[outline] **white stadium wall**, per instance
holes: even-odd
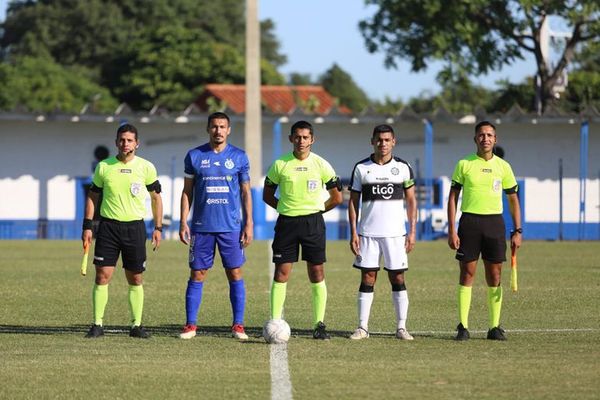
[[[107,146],[113,156],[116,150],[114,141],[117,123],[59,120],[34,121],[0,119],[0,238],[79,237],[83,203],[81,184],[92,176],[93,151],[99,145]],[[566,238],[577,239],[579,217],[579,143],[580,127],[578,123],[538,123],[498,123],[498,140],[524,189],[524,208],[525,224],[530,238],[552,239],[557,237],[560,212],[558,173],[559,158],[563,163],[563,221]],[[208,141],[204,121],[182,124],[165,121],[142,123],[130,120],[139,129],[141,146],[137,154],[155,163],[163,189],[164,212],[177,224],[179,219],[179,199],[183,184],[183,160],[187,150]],[[342,179],[348,180],[355,163],[371,154],[370,136],[374,123],[352,123],[336,121],[314,124],[316,141],[312,151],[328,159]],[[444,222],[449,179],[457,159],[474,151],[473,126],[453,123],[434,123],[432,176],[439,182],[441,193],[438,204],[433,211],[437,231]],[[599,239],[600,214],[600,158],[593,156],[600,153],[599,126],[591,123],[589,133],[589,156],[585,216],[585,238]],[[395,154],[409,162],[419,178],[424,174],[424,124],[416,121],[393,124],[398,139]],[[263,134],[262,175],[266,172],[274,157],[291,150],[288,136],[291,123],[282,123],[278,149],[273,136],[273,118],[263,118]],[[257,238],[270,238],[275,212],[264,208],[259,192],[254,199],[259,219],[265,225],[257,228]],[[347,232],[345,206],[326,215],[329,226],[333,226],[331,238],[343,237]],[[243,148],[243,119],[233,117],[230,143]],[[254,191],[260,191],[263,182],[253,182]]]

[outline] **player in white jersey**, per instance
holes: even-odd
[[[374,287],[380,267],[380,258],[383,257],[383,265],[388,274],[392,289],[392,300],[395,308],[396,320],[396,338],[406,340],[413,340],[413,336],[405,329],[409,302],[405,284],[404,273],[408,268],[407,255],[413,248],[415,244],[417,206],[416,202],[413,170],[407,162],[393,155],[392,151],[396,143],[393,128],[386,124],[374,127],[371,142],[374,152],[371,156],[357,163],[354,168],[350,184],[351,195],[348,206],[348,212],[351,230],[350,247],[356,258],[353,266],[361,270],[361,282],[358,295],[359,326],[349,338],[354,339],[364,339],[369,337],[368,326],[371,306],[374,296]],[[405,227],[408,220],[408,233]]]

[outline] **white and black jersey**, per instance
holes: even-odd
[[[349,189],[354,192],[360,193],[362,203],[358,225],[358,235],[373,237],[387,237],[402,236],[406,234],[406,215],[404,204],[405,190],[415,185],[413,171],[409,163],[397,157],[393,157],[390,161],[383,165],[376,164],[372,156],[360,161],[354,167]]]

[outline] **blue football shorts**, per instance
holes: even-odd
[[[244,250],[241,241],[241,231],[235,231],[233,232],[207,233],[193,233],[191,239],[189,251],[189,265],[192,270],[200,270],[209,269],[213,266],[216,248],[218,248],[224,268],[231,269],[239,268],[244,264],[245,260]]]

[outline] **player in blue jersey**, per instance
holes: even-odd
[[[189,151],[185,159],[185,178],[181,201],[181,221],[179,233],[180,239],[184,244],[189,245],[189,264],[191,271],[186,292],[186,324],[180,335],[181,339],[191,339],[196,335],[197,325],[197,317],[202,298],[203,285],[208,271],[213,265],[216,247],[218,247],[230,288],[230,298],[233,314],[232,337],[246,341],[248,337],[244,330],[245,290],[241,267],[245,261],[244,250],[253,240],[252,205],[249,172],[249,159],[244,151],[226,142],[231,132],[230,119],[225,113],[218,112],[209,115],[207,129],[209,136],[209,142]],[[188,217],[193,203],[193,215],[190,228],[188,224]]]

